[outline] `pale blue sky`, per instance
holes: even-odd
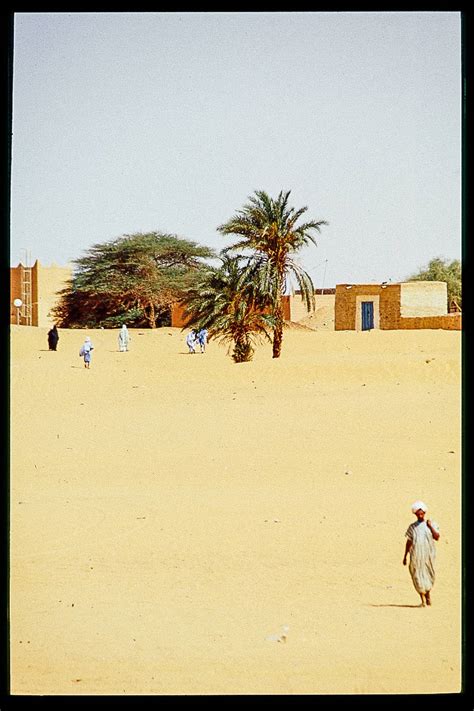
[[[231,217],[257,188],[276,196],[280,190],[291,190],[290,202],[296,207],[308,206],[307,218],[328,220],[315,246],[304,250],[300,259],[320,289],[344,282],[401,281],[437,255],[451,260],[461,258],[461,16],[458,12],[239,13],[20,13],[15,15],[11,245],[11,264],[19,263],[28,249],[33,261],[63,264],[82,255],[93,244],[136,232],[165,231],[220,249],[231,241],[217,233],[217,226]]]

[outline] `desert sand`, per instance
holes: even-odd
[[[183,333],[179,329],[131,330],[130,352],[118,353],[117,331],[61,331],[58,352],[47,352],[46,329],[11,326],[11,406],[10,597],[11,693],[28,695],[403,694],[458,692],[461,679],[461,333],[442,331],[319,332],[300,329],[285,330],[281,359],[273,360],[269,343],[259,346],[252,362],[238,365],[212,340],[205,354],[188,355]],[[406,527],[415,519],[409,507],[415,499],[423,499],[441,530],[431,608],[422,608],[403,559]],[[86,370],[77,352],[87,332],[95,346],[91,370]]]

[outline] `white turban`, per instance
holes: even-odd
[[[419,500],[413,503],[411,507],[412,512],[415,513],[420,509],[425,513],[427,512],[428,508],[424,502]]]

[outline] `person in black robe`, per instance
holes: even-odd
[[[54,325],[52,329],[50,329],[47,335],[48,335],[48,342],[49,350],[56,351],[59,338],[59,336],[56,325]]]

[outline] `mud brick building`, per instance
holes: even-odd
[[[447,284],[445,282],[421,281],[413,281],[391,284],[341,284],[336,286],[335,305],[335,330],[410,329],[438,329],[461,330],[461,314],[448,314]]]

